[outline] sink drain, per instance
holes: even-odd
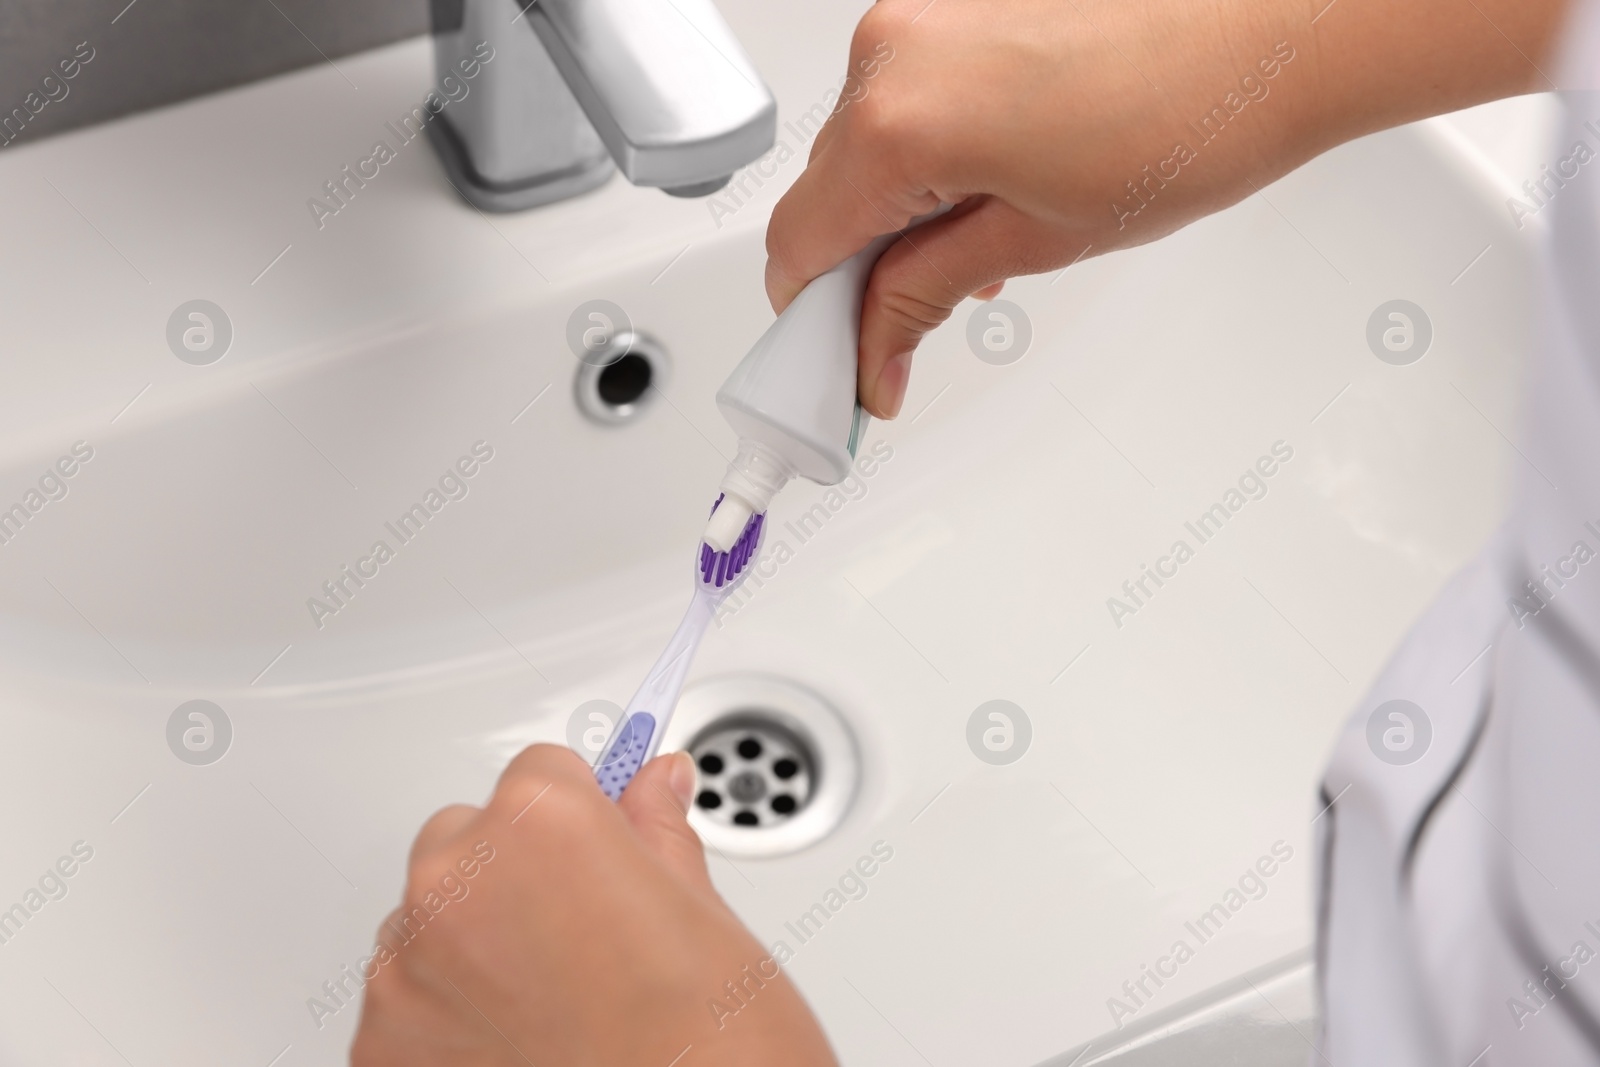
[[[812,798],[812,758],[807,745],[776,721],[756,715],[734,716],[715,724],[692,742],[689,751],[695,759],[701,783],[694,804],[709,821],[744,827],[772,826],[798,816]]]
[[[699,781],[689,820],[706,843],[729,855],[770,856],[799,851],[828,835],[841,821],[856,793],[859,765],[853,738],[838,713],[815,693],[783,678],[761,675],[738,675],[707,680],[688,689],[680,699],[663,748],[687,750],[695,759]]]

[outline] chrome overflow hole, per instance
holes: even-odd
[[[785,678],[744,673],[709,679],[691,686],[681,697],[662,748],[687,750],[694,759],[699,779],[688,819],[707,844],[728,855],[760,857],[794,853],[825,838],[842,822],[856,796],[861,766],[853,734],[837,710],[817,693]]]
[[[631,329],[617,331],[602,348],[580,361],[575,381],[575,395],[580,410],[592,420],[608,425],[617,425],[632,421],[649,408],[664,384],[670,368],[670,360],[664,345],[648,335]]]

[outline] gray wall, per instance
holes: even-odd
[[[428,0],[135,0],[130,8],[127,0],[0,0],[0,118],[22,107],[27,123],[13,117],[8,127],[0,129],[0,144],[20,145],[46,135],[233,86],[428,31]],[[95,55],[70,81],[59,79],[58,64],[86,40]],[[54,74],[58,79],[41,88],[42,78]],[[48,101],[45,88],[61,99]]]

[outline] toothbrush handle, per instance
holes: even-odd
[[[616,801],[646,761],[655,755],[684,684],[698,645],[714,615],[715,603],[712,597],[697,589],[685,617],[629,704],[593,770],[602,790],[611,800]]]

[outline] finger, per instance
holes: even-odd
[[[587,763],[572,750],[563,745],[541,743],[528,746],[509,763],[497,782],[495,794],[496,800],[508,793],[521,793],[530,788],[537,792],[553,782],[581,786],[586,782],[598,792],[593,772]]]
[[[646,850],[667,868],[697,889],[714,893],[706,866],[703,845],[687,821],[687,812],[693,796],[696,781],[693,760],[687,753],[680,752],[656,758],[643,767],[623,793],[619,807],[634,829]]]
[[[391,955],[398,953],[406,941],[401,924],[409,913],[409,909],[403,905],[392,910],[380,925],[376,934],[375,943],[387,949]]]
[[[1028,217],[996,198],[973,198],[951,213],[917,227],[885,252],[870,278],[863,305],[858,363],[858,393],[863,406],[874,416],[890,420],[897,415],[904,399],[912,353],[923,335],[947,319],[952,309],[969,295],[982,291],[995,293],[1006,278],[1046,270],[1069,257],[1074,238],[1052,224]]]
[[[445,807],[434,814],[423,826],[413,843],[407,864],[415,863],[417,858],[435,850],[444,843],[458,834],[481,815],[481,810],[469,805],[458,804]]]
[[[559,823],[571,831],[591,816],[615,821],[614,807],[601,790],[591,767],[567,746],[542,743],[529,746],[516,756],[504,770],[486,807],[487,824],[516,826],[520,832]]]
[[[836,107],[829,115],[817,133],[810,147],[808,154],[807,165],[813,162],[838,131],[841,121],[842,109]]]
[[[780,313],[809,281],[854,254],[879,235],[903,229],[912,218],[938,207],[938,195],[901,177],[899,169],[879,142],[855,132],[863,124],[847,120],[834,124],[839,127],[776,206],[767,230],[766,288],[774,309]]]

